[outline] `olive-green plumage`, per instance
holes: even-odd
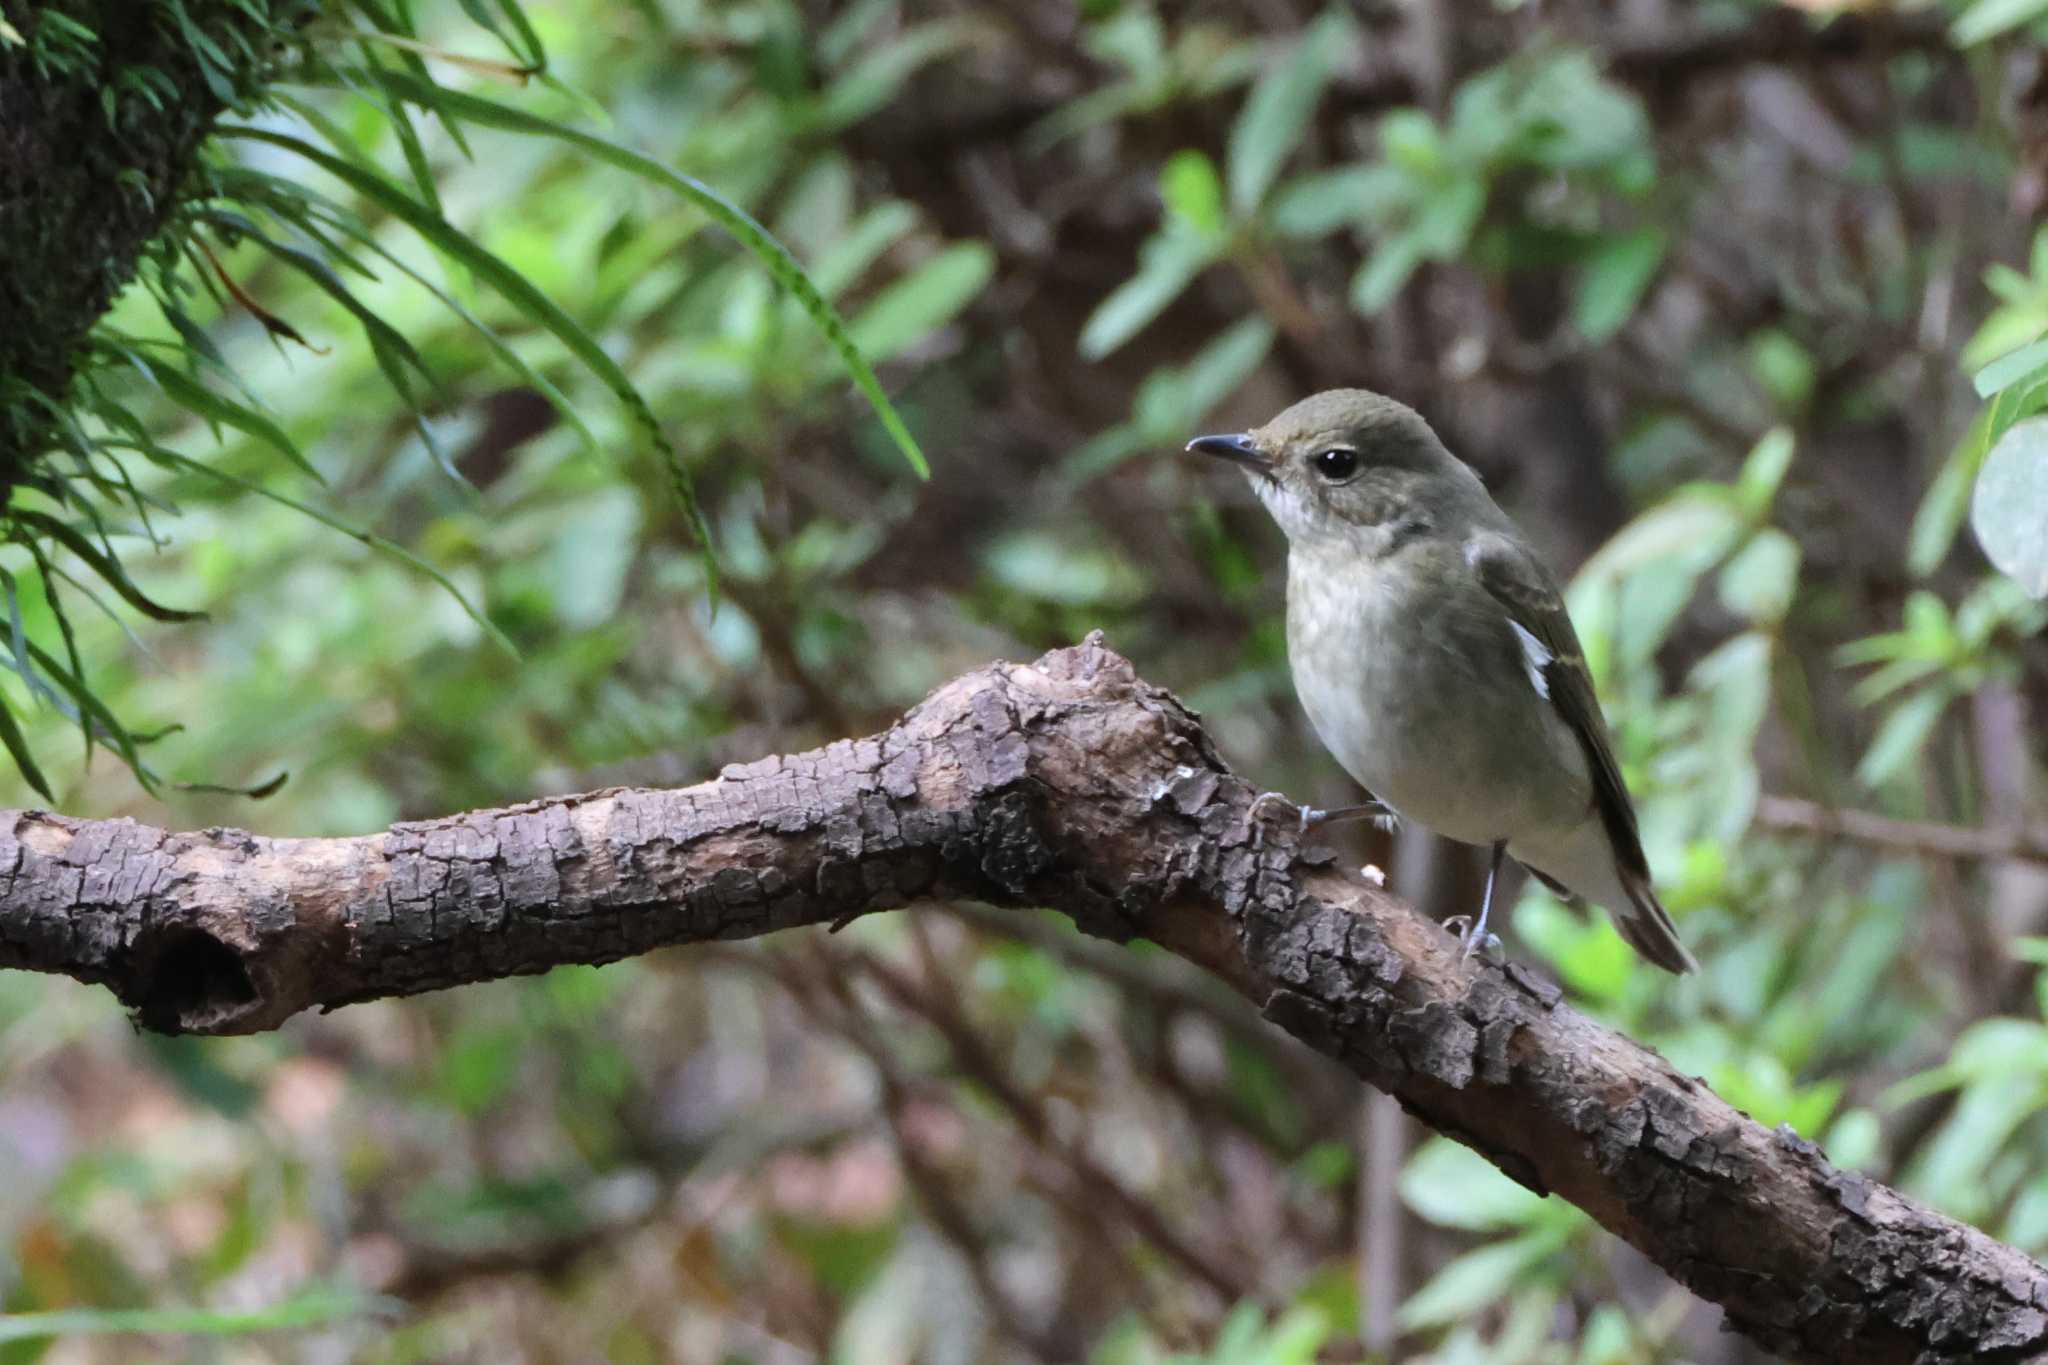
[[[1288,655],[1297,693],[1319,737],[1343,766],[1380,801],[1446,837],[1503,849],[1554,887],[1605,906],[1625,939],[1650,961],[1676,973],[1697,969],[1653,891],[1633,812],[1580,649],[1555,581],[1469,467],[1448,452],[1420,414],[1392,399],[1363,390],[1334,390],[1303,400],[1248,434],[1198,438],[1189,447],[1237,461],[1288,538]]]

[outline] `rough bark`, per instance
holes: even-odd
[[[1793,1359],[1852,1362],[2048,1360],[2048,1271],[2020,1253],[1864,1177],[1832,1167],[1813,1144],[1753,1122],[1651,1051],[1586,1019],[1525,968],[1461,960],[1445,931],[1302,842],[1287,818],[1253,814],[1254,789],[1227,770],[1195,716],[1094,638],[1028,665],[997,664],[947,684],[883,734],[729,769],[687,790],[620,789],[450,817],[350,839],[274,839],[221,828],[179,835],[125,821],[81,821],[39,812],[0,813],[0,963],[105,983],[153,1029],[232,1033],[270,1028],[300,1010],[635,954],[658,945],[750,936],[943,897],[1064,910],[1084,931],[1110,939],[1151,938],[1217,972],[1282,1025],[1531,1187],[1570,1199],[1726,1313],[1734,1328]]]

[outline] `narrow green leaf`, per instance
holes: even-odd
[[[1667,245],[1667,235],[1659,229],[1647,228],[1603,240],[1588,260],[1579,277],[1573,300],[1574,325],[1583,337],[1596,344],[1610,339],[1632,316],[1661,264]]]
[[[1239,216],[1249,216],[1264,198],[1285,162],[1300,146],[1330,74],[1342,55],[1352,25],[1341,10],[1331,9],[1305,31],[1287,58],[1262,77],[1252,90],[1230,134],[1227,158],[1230,204]]]
[[[1946,664],[1943,658],[1909,655],[1894,658],[1857,681],[1848,694],[1850,701],[1857,706],[1871,705],[1941,671]]]
[[[408,4],[400,0],[396,16],[387,12],[373,0],[352,0],[377,29],[416,42],[420,38]],[[401,47],[394,56],[410,76],[429,91],[439,92],[444,89],[436,83],[422,53]],[[374,83],[378,73],[370,62],[363,65],[331,68],[342,83],[360,93],[365,82]],[[463,157],[473,159],[474,155],[457,120],[443,113],[443,125]],[[379,103],[372,95],[364,94],[373,103]],[[434,108],[431,100],[422,107]]]
[[[1937,685],[1917,693],[1902,702],[1887,715],[1857,768],[1857,779],[1867,786],[1878,786],[1893,777],[1918,755],[1930,738],[1951,697]]]
[[[1354,276],[1351,286],[1351,300],[1358,312],[1369,316],[1378,312],[1390,303],[1424,259],[1423,245],[1413,232],[1402,232],[1384,240],[1375,246]]]
[[[430,293],[466,325],[510,369],[551,404],[557,413],[575,432],[584,448],[593,454],[600,451],[596,438],[574,405],[560,389],[531,365],[496,331],[459,300],[361,230],[344,223],[336,223],[337,228],[354,236],[368,249],[375,252]]]
[[[1782,426],[1772,428],[1756,444],[1746,458],[1737,483],[1736,500],[1744,516],[1754,523],[1761,523],[1768,514],[1796,451],[1796,442],[1790,430]]]
[[[175,782],[170,784],[174,789],[185,792],[236,796],[254,800],[265,799],[282,789],[289,779],[289,770],[284,770],[260,783],[248,786],[238,786],[197,782]]]
[[[440,198],[435,176],[417,129],[403,102],[381,91],[374,91],[365,96],[382,110],[386,121],[396,138],[413,185],[421,202],[438,215],[445,216],[445,209]],[[357,44],[361,54],[361,70],[373,72],[382,68],[385,64],[368,42]],[[418,54],[406,53],[406,57],[418,65],[416,73],[421,80],[432,80]]]
[[[638,388],[595,339],[514,267],[383,179],[298,138],[259,128],[227,125],[220,132],[282,147],[316,164],[404,222],[440,250],[466,267],[553,334],[608,387],[636,420],[664,460],[674,490],[705,558],[708,578],[715,594],[711,540],[687,470]],[[380,73],[389,81],[403,80],[393,72]],[[498,109],[484,101],[473,101],[486,109]]]
[[[182,4],[163,6],[177,26],[210,93],[224,106],[233,107],[236,102],[236,94],[230,75],[235,66],[205,32],[192,23]]]
[[[416,102],[430,98],[433,107],[450,109],[476,125],[563,141],[619,168],[672,190],[710,216],[758,259],[780,286],[797,298],[816,327],[828,338],[854,382],[868,399],[885,430],[920,477],[929,477],[929,467],[919,446],[888,397],[866,359],[848,337],[844,321],[821,294],[789,251],[743,208],[706,183],[605,139],[487,100],[442,89],[423,90],[419,83],[392,71],[378,74],[392,92]]]
[[[408,339],[355,295],[325,261],[312,253],[257,232],[251,238],[280,261],[298,271],[357,319],[392,385],[412,404],[409,382],[393,372],[395,368],[410,368],[433,385],[435,379],[428,365]]]
[[[576,407],[559,388],[524,359],[503,337],[457,298],[383,244],[342,206],[306,188],[245,168],[223,168],[215,173],[231,195],[258,199],[352,269],[371,279],[374,274],[318,229],[320,222],[379,257],[432,295],[478,336],[505,365],[543,396],[574,431],[587,451],[601,454],[601,448]]]
[[[1318,238],[1345,226],[1378,222],[1408,195],[1412,183],[1396,169],[1388,166],[1352,165],[1295,177],[1279,187],[1264,213],[1273,230],[1290,237]]]
[[[1194,398],[1199,410],[1185,416],[1203,416],[1230,397],[1266,357],[1275,339],[1276,329],[1262,314],[1254,313],[1215,336],[1188,364],[1184,372],[1186,391]]]
[[[994,272],[995,253],[982,242],[961,242],[935,255],[909,274],[881,290],[849,327],[849,335],[864,354],[885,360],[953,318],[981,291]]]
[[[516,56],[516,50],[498,25],[497,14],[481,0],[458,0],[459,7],[468,18],[489,33]]]
[[[1909,572],[1916,578],[1926,578],[1946,558],[1968,514],[1974,480],[1986,448],[1981,442],[1981,434],[1988,424],[1988,413],[1980,413],[1965,437],[1938,472],[1916,510],[1908,535],[1906,562]]]
[[[13,508],[7,515],[18,524],[38,530],[88,564],[121,598],[152,619],[168,623],[174,623],[205,619],[206,613],[180,610],[162,606],[148,597],[130,580],[118,559],[95,545],[75,528],[35,509]]]
[[[41,579],[44,594],[58,628],[74,676],[83,677],[84,668],[69,614],[57,588],[57,572],[40,540],[30,540],[27,545]],[[86,760],[90,760],[95,740],[90,720],[76,704],[68,700],[52,701],[65,716],[79,726]],[[25,642],[32,662],[43,655],[32,639]]]
[[[392,1301],[355,1292],[322,1288],[302,1293],[270,1307],[245,1311],[202,1309],[74,1309],[0,1315],[0,1342],[109,1334],[234,1335],[302,1329],[367,1315],[388,1315],[398,1310]]]
[[[2021,347],[1988,364],[1976,373],[1973,383],[1979,396],[1987,399],[2020,382],[2048,370],[2048,338]]]
[[[1571,1234],[1569,1226],[1540,1226],[1513,1238],[1482,1246],[1451,1261],[1402,1305],[1397,1318],[1404,1329],[1417,1330],[1473,1317],[1488,1304],[1513,1289],[1528,1272],[1561,1249]]]
[[[1218,258],[1218,244],[1184,229],[1176,231],[1171,228],[1152,237],[1141,247],[1139,271],[1104,298],[1084,325],[1077,346],[1084,358],[1095,360],[1114,351],[1148,325],[1185,290],[1195,277]]]
[[[514,660],[521,656],[516,646],[439,568],[397,543],[347,523],[314,506],[214,466],[168,451],[160,451],[156,457],[161,462],[181,468],[201,477],[227,485],[288,507],[378,552],[391,557],[433,581],[453,599],[488,638]]]
[[[498,6],[518,36],[519,44],[506,43],[509,51],[529,70],[538,76],[546,76],[547,58],[543,43],[518,0],[497,0]]]
[[[856,123],[892,102],[903,85],[918,69],[965,44],[973,32],[966,24],[940,20],[919,24],[879,45],[834,77],[825,88],[807,125],[824,132],[835,131]]]
[[[4,696],[0,696],[0,741],[13,759],[23,779],[45,800],[55,804],[56,799],[45,776],[35,762],[26,740]],[[6,1319],[0,1316],[0,1330],[4,1330]]]
[[[47,683],[33,671],[26,646],[27,636],[21,607],[18,583],[13,573],[0,567],[0,586],[4,586],[8,606],[9,626],[9,638],[15,670],[38,698],[54,702],[58,699]]]
[[[32,640],[29,647],[37,666],[54,680],[75,703],[82,728],[88,732],[87,746],[89,756],[92,736],[97,735],[112,745],[146,790],[154,792],[161,780],[141,758],[135,738],[108,707],[86,684],[81,674],[68,669]]]
[[[151,378],[162,391],[176,403],[212,423],[229,427],[261,440],[283,455],[296,467],[315,481],[324,485],[326,481],[281,426],[263,413],[214,394],[197,381],[171,365],[151,365]]]

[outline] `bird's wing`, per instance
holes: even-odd
[[[1694,971],[1696,965],[1655,896],[1631,801],[1612,750],[1604,720],[1578,640],[1554,580],[1534,555],[1497,531],[1479,531],[1466,542],[1464,556],[1486,590],[1502,605],[1521,648],[1532,687],[1552,705],[1578,741],[1591,779],[1593,803],[1614,854],[1617,874],[1633,905],[1608,907],[1624,937],[1649,960],[1674,972]]]

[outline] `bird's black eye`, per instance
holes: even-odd
[[[1327,481],[1338,482],[1350,478],[1358,470],[1358,454],[1349,448],[1334,447],[1321,451],[1313,456],[1311,462],[1317,473]]]

